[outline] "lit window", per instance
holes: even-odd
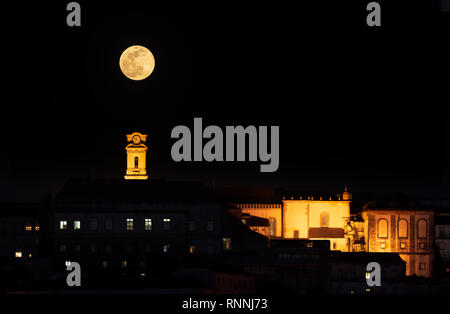
[[[126,268],[127,266],[127,261],[125,260],[123,261],[122,262],[122,268]]]
[[[424,219],[420,219],[417,224],[418,234],[418,238],[424,239],[427,238],[427,223]]]
[[[74,230],[80,230],[81,228],[81,224],[80,220],[75,220],[74,223]]]
[[[108,261],[103,261],[102,264],[103,268],[107,268],[108,266]]]
[[[170,225],[171,219],[169,218],[164,218],[163,221],[163,230],[165,231],[169,231],[170,229]]]
[[[320,227],[328,227],[329,225],[329,214],[325,212],[324,212],[320,214]]]
[[[20,251],[16,251],[15,254],[16,259],[17,258],[21,258],[22,256],[22,252]]]
[[[134,228],[134,224],[133,219],[129,218],[128,218],[126,220],[126,230],[132,231]]]
[[[60,230],[66,230],[67,228],[67,220],[60,220]]]
[[[38,225],[35,226],[35,231],[39,231],[40,230],[40,226]]]
[[[25,228],[26,231],[31,231],[32,230],[32,226],[30,225],[26,225]]]
[[[247,224],[247,222],[245,218],[242,218],[241,220],[243,224]]]
[[[168,253],[170,248],[170,245],[164,245],[163,247],[163,251],[164,253]]]
[[[152,219],[146,218],[145,221],[145,230],[152,230]]]
[[[378,222],[378,237],[381,238],[387,238],[388,236],[388,221],[385,219],[380,219]]]
[[[32,254],[30,252],[29,257],[30,258],[32,258]]]
[[[405,242],[401,242],[400,247],[401,249],[405,249],[406,247],[406,243]]]
[[[419,262],[419,269],[421,270],[425,270],[425,263],[421,262],[420,264]]]
[[[192,254],[196,253],[195,252],[195,245],[190,245],[189,249],[189,253]]]
[[[232,250],[231,249],[231,238],[223,238],[223,250],[228,251]]]
[[[270,236],[275,236],[276,234],[276,218],[270,217],[269,220],[269,232]]]
[[[366,271],[365,274],[365,278],[367,279],[371,279],[371,272],[370,271]]]
[[[196,230],[196,225],[194,221],[190,221],[188,225],[188,231],[192,231],[191,232]]]
[[[207,231],[211,232],[212,231],[214,230],[214,225],[213,221],[208,221],[207,224]]]
[[[404,219],[400,219],[398,225],[398,236],[401,238],[407,238],[408,236],[408,224],[406,220]]]
[[[387,248],[386,247],[386,243],[385,242],[381,242],[380,244],[380,248],[383,249]]]

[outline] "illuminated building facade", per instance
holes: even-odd
[[[307,195],[296,198],[292,197],[289,199],[283,196],[280,202],[246,202],[234,203],[233,206],[240,209],[242,215],[250,215],[267,219],[269,223],[269,238],[330,240],[331,250],[351,251],[350,244],[347,234],[347,226],[350,220],[350,209],[351,195],[345,187],[345,191],[341,194],[332,196]]]
[[[428,277],[433,276],[434,246],[434,212],[423,208],[414,202],[369,202],[363,208],[362,214],[365,225],[365,236],[368,252],[389,252],[398,253],[401,258],[406,262],[406,275],[410,276],[414,275]]]
[[[126,135],[127,139],[129,143],[126,147],[127,157],[127,167],[126,172],[125,179],[130,180],[144,180],[148,179],[146,167],[146,153],[148,148],[145,144],[147,137],[147,135],[138,132],[134,132],[134,133]]]

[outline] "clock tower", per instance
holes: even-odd
[[[146,168],[146,152],[148,148],[145,144],[147,136],[138,132],[134,132],[134,133],[126,135],[127,139],[129,143],[126,147],[127,157],[127,166],[126,175],[123,177],[128,180],[144,180],[148,179]]]

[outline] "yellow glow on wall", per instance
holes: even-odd
[[[143,143],[147,140],[147,135],[138,132],[134,132],[134,133],[126,135],[127,139],[129,143],[126,147],[127,157],[127,166],[126,175],[123,177],[128,180],[144,180],[148,179],[146,167],[146,154],[148,147]]]

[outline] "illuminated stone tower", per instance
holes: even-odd
[[[147,135],[138,132],[134,132],[134,133],[126,135],[127,139],[129,143],[126,147],[127,155],[127,166],[126,175],[123,177],[128,180],[144,180],[148,179],[146,168],[146,152],[148,148],[144,143],[146,141]]]

